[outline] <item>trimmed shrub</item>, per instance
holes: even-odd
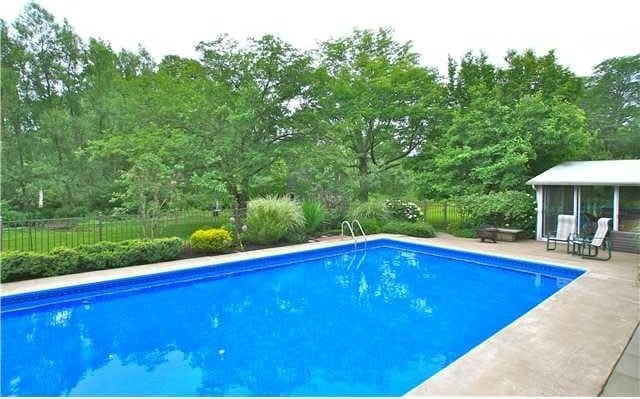
[[[349,210],[348,217],[351,220],[356,219],[361,222],[364,220],[378,220],[380,223],[391,219],[392,215],[386,207],[384,202],[380,201],[373,201],[358,203]]]
[[[446,231],[451,234],[457,237],[468,238],[475,238],[477,234],[477,230],[479,226],[476,226],[474,222],[473,225],[469,222],[451,222],[447,227]]]
[[[268,196],[270,197],[260,198],[253,200],[248,203],[246,223],[248,227],[246,235],[247,241],[253,243],[263,245],[276,243],[284,239],[287,234],[294,235],[304,230],[305,220],[302,209],[299,203],[282,197]]]
[[[233,240],[229,231],[222,229],[208,229],[204,230],[197,230],[190,236],[189,243],[194,250],[205,253],[219,253],[224,252],[232,247]]]
[[[375,234],[383,232],[383,225],[384,221],[376,219],[359,219],[359,221],[366,234]],[[354,231],[356,235],[360,233],[358,228]],[[345,232],[348,236],[351,232]]]
[[[1,281],[6,282],[53,276],[81,272],[115,268],[177,259],[183,251],[183,243],[182,239],[175,237],[150,240],[132,240],[117,242],[101,242],[96,244],[79,246],[75,248],[56,248],[46,254],[14,251],[4,252],[0,255],[1,269]]]
[[[399,200],[386,200],[385,203],[385,207],[389,212],[395,219],[407,221],[414,222],[424,217],[423,213],[421,209],[418,205],[414,203],[409,201]]]
[[[432,225],[424,221],[391,221],[382,226],[382,232],[387,233],[397,234],[401,234],[418,237],[435,237],[435,230]]]
[[[302,211],[304,216],[305,222],[305,231],[308,233],[313,233],[317,231],[322,223],[325,219],[326,215],[326,211],[324,207],[321,203],[317,202],[313,202],[305,201],[302,205]]]
[[[46,254],[31,252],[5,251],[0,255],[1,269],[1,282],[6,282],[24,280],[50,276],[50,272],[52,261],[52,257]]]

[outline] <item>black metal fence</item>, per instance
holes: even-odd
[[[439,201],[424,201],[420,204],[424,213],[426,221],[433,225],[437,229],[442,230],[446,230],[449,224],[459,224],[464,222],[468,219],[465,213],[451,202],[444,200]]]
[[[143,227],[143,222],[140,217],[127,215],[121,216],[98,216],[88,217],[7,221],[0,219],[1,251],[10,250],[44,252],[59,246],[72,247],[104,241],[118,241],[148,237],[150,232]],[[177,237],[188,238],[191,233],[199,228],[210,227],[218,227],[228,222],[233,211],[227,210],[217,212],[196,210],[163,214],[157,221],[154,237]]]
[[[149,231],[143,227],[143,222],[140,217],[128,215],[118,216],[99,216],[87,217],[9,221],[3,221],[0,217],[0,250],[4,251],[8,250],[46,252],[58,246],[72,247],[104,241],[118,241],[149,237]],[[163,214],[158,220],[154,237],[169,237],[176,236],[185,239],[198,228],[219,227],[230,222],[231,215],[242,220],[245,216],[246,210],[228,210],[204,211],[200,210],[176,212]],[[449,201],[422,201],[420,205],[424,213],[426,221],[432,224],[436,229],[445,230],[452,223],[460,223],[466,220],[464,213]]]

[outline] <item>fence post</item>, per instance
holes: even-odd
[[[3,229],[2,216],[0,216],[0,252],[2,251],[3,247]]]
[[[449,228],[448,227],[448,204],[446,200],[445,199],[443,208],[444,216],[444,221],[445,229]]]
[[[33,246],[32,231],[32,222],[28,222],[28,231],[29,245],[29,249],[30,251],[33,250]]]
[[[98,216],[99,232],[99,242],[103,241],[103,217],[102,212],[98,212]]]

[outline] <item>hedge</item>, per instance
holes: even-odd
[[[31,252],[7,251],[0,254],[1,276],[1,282],[8,282],[75,273],[123,267],[142,264],[173,260],[177,258],[182,254],[184,246],[182,239],[175,237],[150,240],[132,240],[117,242],[104,242],[72,248],[58,247],[46,254]]]
[[[398,234],[402,234],[410,236],[432,238],[430,237],[435,237],[435,230],[433,226],[427,222],[421,221],[412,222],[410,221],[390,221],[382,226],[381,231],[385,233]]]

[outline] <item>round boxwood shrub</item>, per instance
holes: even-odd
[[[211,228],[213,229],[197,230],[191,235],[189,241],[192,248],[198,252],[209,253],[219,253],[224,252],[231,247],[233,240],[229,231],[221,228]]]

